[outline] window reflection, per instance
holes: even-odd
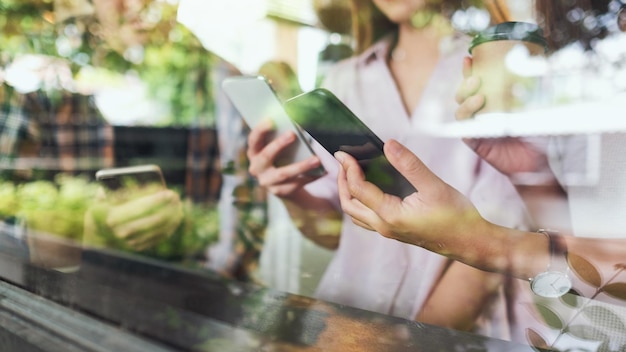
[[[378,323],[406,313],[386,309],[384,320],[315,300],[319,284],[335,254],[305,239],[284,204],[251,175],[247,140],[250,131],[219,87],[225,77],[246,74],[270,75],[270,71],[244,72],[215,52],[209,51],[194,32],[177,22],[177,0],[81,0],[0,2],[3,27],[0,60],[0,259],[8,265],[0,271],[0,279],[29,291],[123,325],[127,316],[99,301],[92,310],[81,305],[94,303],[52,282],[77,286],[85,282],[85,290],[131,291],[129,302],[139,302],[138,296],[162,290],[169,306],[148,317],[155,323],[147,329],[133,319],[133,330],[155,338],[154,330],[173,328],[176,319],[215,324],[234,340],[232,325],[242,330],[254,346],[272,342],[324,346],[327,321],[347,319],[357,326],[368,319]],[[469,1],[449,16],[456,30],[470,36],[503,20],[529,21],[541,26],[552,50],[545,57],[529,62],[522,51],[508,57],[508,68],[533,80],[532,90],[512,89],[530,100],[517,110],[484,115],[475,113],[466,121],[431,119],[443,110],[441,103],[426,103],[414,130],[402,131],[401,142],[415,142],[426,136],[437,140],[432,148],[444,150],[450,140],[479,137],[518,138],[538,150],[535,168],[524,169],[521,157],[506,186],[517,189],[528,223],[515,225],[521,230],[533,231],[541,227],[554,228],[567,235],[603,240],[624,238],[623,215],[625,204],[622,148],[626,89],[626,48],[624,0],[538,2],[537,6],[515,4],[502,13],[503,1]],[[505,272],[499,294],[510,293],[507,309],[524,319],[509,336],[513,342],[557,349],[580,348],[601,351],[618,351],[626,346],[625,264],[617,252],[624,245],[618,241],[604,248],[611,256],[572,245],[566,257],[576,288],[556,300],[534,296],[520,275]],[[329,66],[358,52],[344,51],[332,63],[324,53],[318,67],[298,67],[297,62],[312,62],[298,57],[298,33],[303,27],[310,36],[311,24],[274,16],[274,51],[302,75],[326,74]],[[158,187],[145,186],[142,178],[134,175],[112,188],[95,178],[97,171],[156,164],[164,180]],[[331,43],[340,37],[343,50],[352,37],[347,28],[333,34],[332,24],[317,24],[320,37]],[[394,325],[380,324],[391,340],[411,341],[411,334]],[[222,346],[199,328],[193,340],[198,346]],[[262,321],[297,321],[298,336],[283,325],[259,327]],[[316,214],[316,226],[336,229],[338,222],[325,222]],[[320,1],[314,6],[346,15],[347,5],[326,9]],[[560,187],[558,196],[546,190],[547,179]],[[430,82],[442,95],[450,82]],[[204,301],[219,296],[223,312]],[[501,207],[496,212],[506,218],[520,215]],[[353,268],[362,280],[372,278],[360,268]],[[180,336],[173,337],[178,347],[188,347]],[[133,280],[146,274],[150,278],[135,286]],[[527,261],[546,260],[543,251]],[[313,325],[315,337],[303,333]],[[154,310],[159,300],[144,306]],[[173,282],[159,282],[160,274]],[[354,286],[347,277],[341,285]]]

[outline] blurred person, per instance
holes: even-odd
[[[321,146],[315,146],[318,156],[306,161],[279,168],[272,167],[272,160],[279,151],[295,139],[294,135],[284,135],[269,143],[265,143],[265,135],[271,131],[271,124],[264,124],[252,130],[249,139],[250,170],[271,193],[281,198],[303,234],[323,246],[337,250],[315,294],[318,298],[405,318],[475,332],[494,337],[510,339],[515,318],[508,319],[505,295],[509,288],[508,284],[503,286],[502,277],[474,270],[465,265],[408,245],[379,236],[372,236],[351,222],[348,215],[342,213],[337,186],[338,164]],[[502,225],[524,228],[526,221],[525,209],[508,180],[474,154],[460,141],[442,140],[419,134],[418,122],[454,120],[454,92],[462,78],[459,68],[470,41],[452,30],[448,16],[461,5],[453,1],[368,1],[353,1],[353,21],[357,56],[341,62],[328,72],[324,86],[334,93],[382,139],[398,138],[406,143],[446,180],[479,204],[481,214]],[[314,180],[302,174],[321,164],[329,171],[322,179]]]
[[[612,322],[619,324],[625,317],[623,282],[626,278],[624,274],[623,208],[626,201],[623,182],[625,160],[622,155],[624,137],[621,132],[600,134],[599,170],[587,170],[587,136],[579,135],[532,138],[475,138],[464,140],[476,153],[509,178],[532,210],[537,205],[553,216],[571,212],[571,229],[560,227],[561,235],[584,236],[580,238],[519,231],[485,221],[468,199],[437,177],[411,152],[394,141],[387,143],[386,154],[395,166],[411,179],[419,192],[403,200],[384,194],[374,186],[365,182],[352,157],[344,154],[337,155],[344,166],[339,182],[343,210],[350,215],[355,223],[394,239],[415,244],[488,271],[503,272],[532,282],[541,273],[549,270],[553,261],[566,261],[564,271],[569,274],[573,284],[572,290],[561,299],[547,299],[534,295],[527,300],[544,312],[537,316],[544,326],[526,325],[528,342],[537,346],[560,349],[605,347],[610,350],[626,346],[622,329],[616,329]],[[572,54],[572,47],[580,48],[593,58],[606,42],[618,42],[623,35],[617,31],[624,6],[612,1],[546,2],[536,2],[538,19],[546,31],[554,53],[548,58],[558,65],[560,52]],[[466,78],[459,90],[457,118],[465,119],[480,111],[485,99],[480,93],[480,81],[471,76],[471,58],[464,63]],[[599,179],[593,184],[578,184],[569,182],[568,175],[581,172],[598,171]],[[520,183],[520,173],[542,175],[539,182]],[[588,14],[576,22],[562,22],[572,12]],[[592,317],[585,313],[593,310],[606,312],[602,316]],[[562,219],[544,219],[538,222],[550,221],[554,224],[563,224]],[[582,334],[575,329],[584,325],[590,334]],[[588,23],[597,23],[599,28],[589,27]],[[553,211],[555,206],[563,207],[558,212]],[[605,18],[604,23],[591,18]],[[604,61],[603,66],[616,65]],[[615,68],[601,67],[599,71]],[[605,19],[614,18],[617,23]],[[612,80],[613,76],[602,78]]]

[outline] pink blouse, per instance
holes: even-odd
[[[455,92],[462,79],[462,59],[467,53],[467,38],[450,39],[443,49],[440,61],[430,79],[419,104],[410,116],[406,113],[398,89],[386,63],[390,40],[381,41],[359,56],[344,60],[328,72],[324,86],[334,93],[384,141],[394,137],[415,152],[438,176],[470,198],[484,217],[493,222],[510,227],[522,227],[525,222],[525,208],[508,179],[477,157],[461,140],[434,138],[419,132],[422,123],[435,123],[453,119],[456,105],[454,98]],[[388,239],[354,225],[348,216],[344,216],[340,244],[319,285],[316,295],[322,299],[413,320],[448,262],[446,258],[415,246]],[[315,146],[329,174],[306,187],[311,193],[330,199],[340,209],[336,182],[338,165],[335,159],[320,146]],[[503,297],[495,301],[478,332],[492,337],[508,339],[511,334]]]

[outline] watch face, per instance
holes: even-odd
[[[531,282],[531,288],[535,294],[544,297],[553,298],[562,296],[570,290],[572,286],[572,282],[566,273],[554,271],[547,271],[536,276]]]

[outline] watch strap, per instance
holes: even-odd
[[[558,233],[557,231],[546,229],[540,229],[536,232],[546,235],[549,245],[549,249],[550,257],[548,267],[545,271],[556,271],[565,273],[569,273],[569,265],[567,259],[567,246],[565,242]]]

